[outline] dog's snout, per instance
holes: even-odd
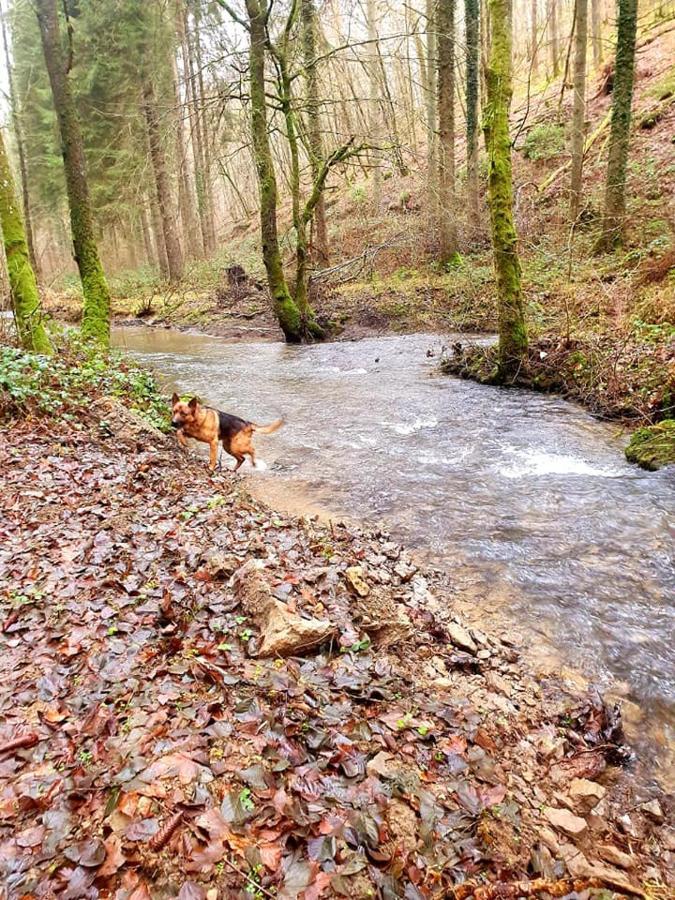
[[[177,428],[181,427],[181,421],[174,418],[172,418],[171,421],[171,425],[173,428]]]

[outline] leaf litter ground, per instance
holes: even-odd
[[[0,436],[3,489],[0,495],[0,876],[7,898],[191,898],[453,897],[624,895],[662,896],[674,842],[663,798],[638,806],[617,766],[626,760],[617,716],[596,696],[572,696],[561,683],[526,672],[513,646],[464,626],[454,615],[441,580],[420,571],[388,536],[277,515],[248,496],[241,482],[227,473],[212,476],[160,434],[128,427],[114,409],[103,421],[99,410],[76,429],[57,423],[20,423]],[[272,610],[287,642],[320,623],[328,637],[300,655],[260,655],[270,645]]]

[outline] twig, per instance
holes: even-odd
[[[261,893],[265,896],[276,900],[277,895],[272,893],[261,885],[250,876],[240,869],[234,864],[224,857],[223,862],[242,877],[249,884],[255,887],[256,891]]]

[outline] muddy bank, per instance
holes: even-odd
[[[197,896],[364,897],[371,893],[394,897],[491,896],[484,885],[520,884],[515,893],[600,888],[640,897],[648,880],[665,885],[674,843],[667,798],[635,786],[615,713],[593,695],[583,695],[556,677],[539,677],[523,663],[513,635],[489,634],[462,621],[452,605],[452,587],[438,574],[422,570],[384,533],[367,533],[342,525],[325,526],[272,511],[249,496],[243,483],[224,472],[210,478],[201,462],[178,452],[172,442],[107,405],[73,425],[17,422],[0,437],[0,460],[9,488],[0,499],[2,601],[0,865],[10,896],[63,894],[92,897],[121,890],[139,897]]]

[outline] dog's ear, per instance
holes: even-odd
[[[193,397],[189,402],[189,407],[193,412],[196,410],[198,403],[198,399],[197,397]]]
[[[172,396],[171,401],[172,406],[174,406],[178,403],[180,399],[178,394],[175,391]]]

